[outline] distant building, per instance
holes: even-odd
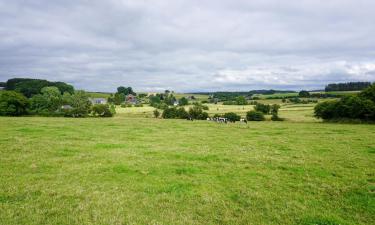
[[[91,98],[89,99],[93,105],[98,104],[107,104],[107,99],[103,98]]]
[[[126,96],[126,103],[135,104],[137,104],[138,101],[137,100],[136,96],[135,96],[131,94],[130,94]]]

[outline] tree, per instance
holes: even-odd
[[[247,105],[248,104],[246,98],[244,96],[240,96],[236,98],[236,104],[239,105]]]
[[[113,100],[115,105],[121,105],[121,103],[125,102],[125,99],[126,97],[124,93],[117,93],[114,95],[114,99]]]
[[[89,100],[89,98],[85,91],[80,91],[77,91],[72,95],[71,96],[70,102],[67,103],[73,108],[71,110],[67,110],[65,115],[67,116],[74,117],[86,117],[90,112],[91,107],[91,103]]]
[[[208,118],[208,113],[203,111],[202,107],[198,106],[200,105],[195,105],[191,108],[189,108],[189,112],[188,113],[190,118],[200,120],[204,120]]]
[[[270,105],[266,104],[259,103],[254,107],[255,111],[259,111],[265,114],[269,114],[270,113],[270,109],[271,109]]]
[[[117,93],[120,94],[121,94],[121,93],[125,95],[125,96],[130,94],[135,95],[137,94],[133,91],[132,87],[127,87],[127,88],[123,86],[121,86],[117,88]]]
[[[21,94],[14,91],[3,91],[1,92],[0,93],[0,115],[3,116],[18,116],[26,114],[27,112],[28,101],[26,97]]]
[[[227,119],[231,122],[240,121],[241,118],[242,117],[237,114],[233,112],[230,112],[226,113],[222,116]]]
[[[160,113],[156,108],[153,112],[154,117],[157,118],[160,116]]]
[[[362,91],[359,95],[359,97],[366,99],[368,99],[374,102],[375,102],[375,82],[374,84]]]
[[[310,93],[307,91],[303,90],[299,92],[299,97],[306,98],[310,97]]]
[[[62,103],[62,96],[59,89],[56,87],[43,87],[41,91],[42,95],[45,99],[47,103],[46,108],[51,112],[58,110],[61,107]]]
[[[264,121],[265,119],[264,114],[262,112],[253,110],[248,112],[247,111],[246,118],[249,121]]]
[[[94,116],[105,117],[112,117],[113,115],[112,110],[111,112],[110,108],[108,104],[97,104],[92,106],[92,112]]]
[[[24,78],[13,78],[15,79],[10,79],[6,82],[5,89],[8,90],[14,90],[20,92],[29,98],[33,96],[33,95],[40,94],[42,89],[43,88],[49,86],[53,86],[58,88],[61,94],[65,92],[69,92],[69,93],[73,94],[74,90],[73,86],[70,85],[63,82],[52,82],[45,80],[36,79]]]
[[[375,83],[373,85],[364,90],[357,96],[347,96],[343,97],[339,100],[327,101],[319,103],[315,106],[314,111],[315,117],[325,119],[323,120],[342,119],[346,118],[349,119],[370,120],[375,121],[375,100],[374,96],[375,90]]]
[[[183,106],[188,105],[188,99],[184,97],[180,98],[182,99],[178,99],[180,100],[178,101],[180,106]]]

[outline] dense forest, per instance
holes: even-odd
[[[15,79],[10,79],[4,84],[5,90],[21,92],[24,96],[29,98],[33,96],[33,95],[40,94],[42,89],[45,87],[57,87],[61,93],[62,94],[65,92],[72,94],[74,93],[74,87],[71,85],[67,84],[63,82],[53,82],[45,80],[40,79],[22,78],[13,78]]]
[[[334,91],[358,91],[363,90],[370,86],[371,84],[371,82],[349,82],[345,83],[333,83],[329,84],[325,87],[325,91],[327,92]]]

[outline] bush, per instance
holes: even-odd
[[[169,119],[185,119],[189,117],[189,115],[183,107],[178,108],[174,107],[172,107],[164,110],[162,114],[162,118]]]
[[[332,101],[328,101],[317,104],[314,109],[315,117],[324,119],[325,120],[353,119],[365,120],[368,121],[370,120],[375,121],[375,85],[373,85],[363,91],[357,96],[348,96],[344,97],[339,100]]]
[[[303,90],[299,92],[299,97],[306,98],[310,97],[310,93],[307,91]]]
[[[269,114],[271,109],[271,106],[267,104],[258,103],[255,107],[255,109],[254,107],[255,111],[257,111],[261,112],[265,114]]]
[[[154,117],[157,118],[160,116],[160,113],[156,108],[153,112]]]
[[[0,93],[0,115],[3,116],[18,116],[26,114],[27,112],[28,101],[26,97],[23,95],[14,91],[3,91],[1,92]]]
[[[206,120],[208,117],[208,113],[203,111],[203,107],[202,107],[198,105],[194,105],[193,107],[189,109],[189,113],[188,114],[191,119],[204,120]]]
[[[93,106],[92,107],[92,113],[94,116],[105,117],[111,117],[113,116],[113,112],[110,109],[109,105],[107,104],[97,104]]]
[[[265,119],[263,112],[253,110],[248,112],[247,111],[246,118],[249,121],[264,121]]]
[[[232,122],[239,121],[240,121],[241,118],[242,117],[237,114],[233,112],[230,112],[226,113],[222,116]]]

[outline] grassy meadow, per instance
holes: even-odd
[[[323,123],[313,118],[312,113],[313,105],[283,105],[279,114],[288,120],[281,122],[251,122],[247,124],[220,124],[204,121],[168,120],[151,118],[154,108],[148,107],[117,108],[117,115],[112,118],[96,118],[0,117],[0,224],[303,224],[375,224],[375,130],[373,125],[359,124],[337,124]],[[235,106],[209,105],[209,114],[234,110],[243,115],[251,106]]]

